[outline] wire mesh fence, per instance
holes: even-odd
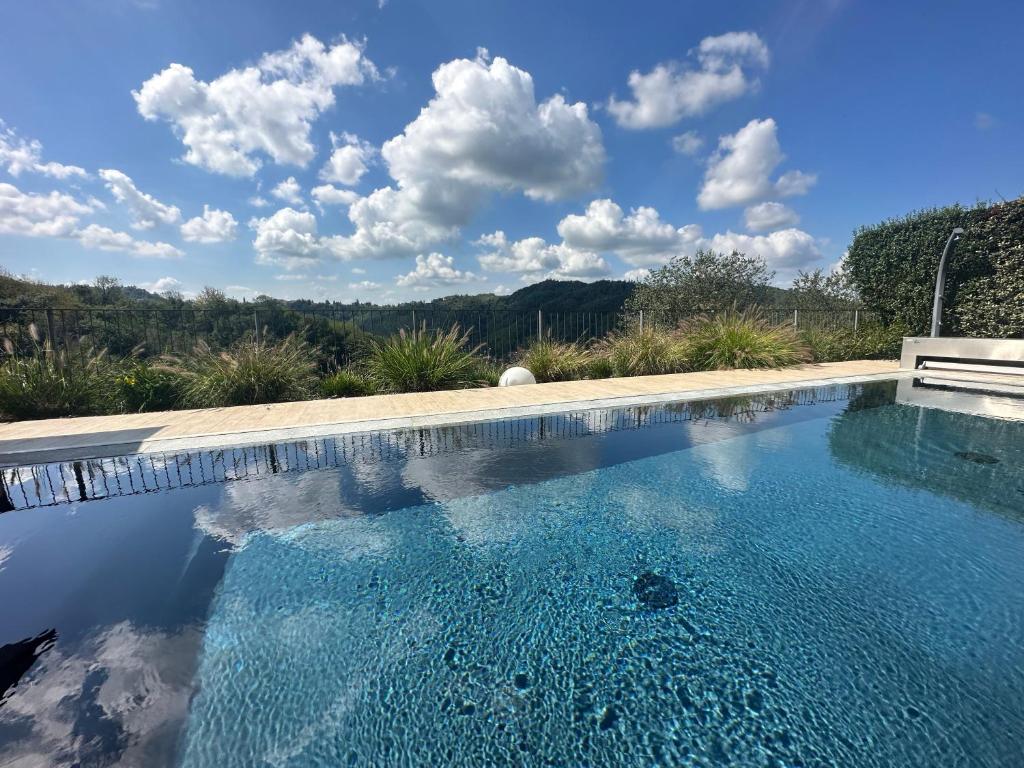
[[[337,307],[302,310],[281,306],[213,308],[0,308],[0,336],[10,340],[15,350],[26,351],[34,348],[33,333],[37,342],[71,358],[85,359],[91,351],[105,350],[115,358],[133,353],[143,356],[187,353],[201,342],[220,349],[244,338],[279,339],[295,333],[317,348],[324,366],[344,366],[364,355],[369,341],[388,337],[406,329],[446,330],[456,325],[468,334],[469,343],[491,360],[508,361],[537,338],[589,343],[631,323],[644,324],[643,313],[484,309]],[[854,329],[874,319],[871,313],[857,309],[772,309],[763,311],[768,320],[776,324],[791,324],[799,329]]]

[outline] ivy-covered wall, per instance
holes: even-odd
[[[865,305],[878,313],[886,323],[903,325],[911,334],[928,334],[935,278],[943,247],[954,226],[966,229],[948,263],[943,336],[1024,337],[1024,197],[1005,203],[967,208],[958,205],[919,212],[857,231],[846,260],[848,272]]]

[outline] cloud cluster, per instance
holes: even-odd
[[[171,276],[157,278],[157,279],[151,282],[138,283],[139,287],[154,293],[163,293],[180,290],[182,286],[181,281]]]
[[[632,266],[650,266],[664,263],[675,254],[691,251],[701,237],[701,227],[693,224],[678,228],[660,219],[658,211],[651,207],[638,207],[626,215],[618,204],[609,199],[591,201],[583,215],[567,215],[558,225],[558,231],[566,245],[575,249],[602,252],[613,252]]]
[[[230,212],[210,208],[204,204],[203,215],[195,217],[182,224],[181,233],[184,240],[188,242],[209,243],[227,242],[235,239],[237,231],[237,222]]]
[[[308,33],[286,50],[265,54],[256,65],[231,70],[209,82],[197,79],[191,68],[175,62],[143,83],[133,94],[139,112],[146,120],[167,120],[187,149],[183,160],[207,170],[233,176],[251,176],[261,167],[264,155],[278,164],[290,164],[305,167],[313,158],[316,151],[310,139],[311,124],[321,113],[335,103],[335,87],[354,86],[379,77],[376,67],[364,54],[363,45],[343,38],[329,46]]]
[[[271,191],[271,195],[284,202],[296,206],[303,206],[302,190],[300,185],[294,176],[290,176],[276,185]]]
[[[320,237],[317,232],[317,221],[313,214],[286,207],[279,210],[269,217],[253,219],[250,224],[256,233],[253,245],[257,253],[257,263],[282,265],[289,270],[312,264],[334,253],[334,242],[338,238]]]
[[[772,118],[762,120],[754,119],[734,134],[721,137],[716,151],[709,160],[703,184],[697,199],[700,208],[706,210],[749,204],[775,197],[805,194],[816,181],[816,176],[798,171],[789,171],[774,182],[770,177],[784,158],[777,136],[777,124]]]
[[[426,255],[421,254],[416,257],[414,269],[406,274],[398,276],[395,283],[401,287],[408,287],[418,291],[425,291],[432,287],[448,286],[470,282],[478,278],[471,272],[459,270],[455,267],[453,257],[447,256],[435,252]]]
[[[784,274],[821,259],[819,242],[808,233],[791,226],[796,215],[785,206],[758,208],[754,212],[762,217],[755,222],[777,230],[764,235],[737,234],[732,231],[706,236],[699,225],[693,224],[677,227],[663,220],[656,209],[649,207],[634,208],[628,214],[610,198],[591,201],[582,214],[571,214],[563,218],[557,228],[563,243],[551,246],[540,237],[532,237],[512,242],[500,231],[480,238],[476,244],[484,249],[477,259],[485,271],[518,273],[528,280],[543,277],[589,278],[602,276],[610,272],[603,254],[612,254],[634,267],[625,274],[625,279],[643,279],[652,267],[663,265],[676,256],[692,256],[699,248],[729,253],[734,250],[763,257],[770,267]]]
[[[671,143],[674,151],[680,154],[692,157],[697,156],[703,148],[704,144],[704,139],[695,131],[690,130],[673,137]]]
[[[756,232],[761,232],[796,226],[799,222],[799,216],[787,206],[778,202],[763,202],[745,209],[744,219],[747,229]]]
[[[739,97],[757,87],[758,81],[750,76],[749,70],[768,67],[770,58],[768,48],[758,35],[752,32],[731,32],[718,36],[705,37],[691,54],[696,60],[696,67],[673,62],[661,63],[645,75],[634,69],[627,80],[633,99],[619,101],[614,96],[609,99],[607,107],[620,126],[631,129],[649,129],[672,125],[685,118],[700,115],[719,104]]]
[[[4,121],[0,119],[0,167],[4,167],[12,176],[17,177],[23,172],[37,173],[63,180],[73,177],[85,178],[89,175],[83,168],[51,161],[42,162],[42,144],[37,140],[29,140],[19,137],[13,129],[7,126]]]
[[[347,133],[336,134],[331,132],[330,137],[333,149],[327,164],[321,169],[319,176],[323,181],[338,183],[347,186],[353,186],[357,184],[368,169],[368,165],[375,152],[374,147],[367,142],[361,140],[353,134]]]
[[[87,248],[107,251],[122,252],[141,258],[173,259],[185,256],[179,249],[167,243],[138,240],[127,233],[116,231],[106,227],[95,224],[90,224],[83,229],[77,232],[77,238],[82,245]]]
[[[549,244],[541,237],[531,237],[511,242],[501,230],[482,237],[475,243],[487,250],[477,257],[481,266],[485,271],[519,274],[525,282],[543,279],[593,279],[607,276],[610,272],[609,264],[599,255],[590,251],[573,248],[565,244]]]
[[[340,189],[330,184],[324,184],[312,188],[310,193],[320,210],[323,211],[325,207],[334,206],[347,207],[359,199],[359,195],[355,192],[351,190]]]
[[[76,240],[85,248],[124,252],[133,256],[145,258],[177,258],[183,256],[182,252],[170,244],[138,240],[127,234],[94,224],[79,228],[79,220],[81,216],[95,212],[100,204],[96,201],[82,202],[68,195],[54,191],[47,194],[24,193],[11,184],[0,183],[0,234],[20,235],[34,237],[54,237]]]
[[[181,221],[181,212],[177,207],[163,204],[152,196],[139,190],[130,177],[120,171],[112,169],[100,169],[99,174],[116,200],[126,206],[134,217],[132,228],[145,230],[153,228],[160,224],[172,225]]]
[[[728,231],[722,234],[716,234],[706,242],[705,246],[715,251],[727,253],[736,251],[749,255],[758,255],[765,259],[769,267],[784,275],[821,259],[822,255],[818,243],[813,236],[806,232],[795,228],[789,228],[762,235],[755,236],[735,233]]]
[[[384,144],[380,153],[396,185],[381,188],[352,204],[348,212],[356,232],[339,244],[345,258],[407,257],[420,254],[438,243],[455,236],[493,192],[521,193],[535,200],[557,200],[594,188],[602,180],[605,156],[600,130],[583,103],[571,104],[557,94],[538,104],[531,75],[497,56],[492,61],[483,50],[475,59],[459,59],[442,64],[433,74],[434,96],[402,133]]]

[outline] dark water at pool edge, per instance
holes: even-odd
[[[876,385],[835,390],[805,399],[753,398],[719,407],[660,407],[612,412],[604,421],[565,416],[321,441],[155,461],[150,472],[133,470],[131,457],[75,470],[68,465],[33,480],[39,501],[54,487],[67,487],[71,498],[85,486],[88,502],[66,502],[53,493],[48,506],[0,515],[0,546],[15,542],[0,571],[0,595],[7,599],[9,581],[17,620],[5,626],[0,643],[12,643],[54,628],[59,636],[0,708],[0,757],[19,744],[40,744],[34,731],[64,734],[64,761],[173,763],[192,691],[192,676],[211,604],[231,552],[253,533],[357,515],[375,515],[437,501],[449,501],[621,464],[809,419],[834,418],[829,447],[838,461],[888,483],[927,490],[936,479],[943,494],[1013,519],[1020,513],[1004,483],[1021,481],[1019,456],[999,458],[995,465],[960,459],[964,474],[945,463],[929,475],[928,457],[908,450],[909,409],[893,406],[891,388]],[[1011,426],[951,415],[934,416],[928,429],[941,437],[928,453],[989,453]],[[68,692],[58,712],[33,711],[26,693],[33,680]],[[137,696],[141,678],[156,680],[144,705],[123,708],[116,694]],[[867,408],[892,410],[881,428],[856,416]],[[180,477],[178,486],[157,489],[154,480],[162,469],[164,479]],[[611,731],[618,715],[613,707],[602,720]],[[338,475],[337,487],[317,479]],[[987,482],[964,482],[964,478],[987,478]],[[231,478],[240,466],[250,473]]]

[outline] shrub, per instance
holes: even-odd
[[[581,344],[559,342],[548,339],[533,343],[526,351],[519,364],[532,372],[538,382],[566,381],[581,378],[586,370],[590,355]]]
[[[12,419],[37,419],[113,413],[119,409],[116,381],[117,370],[104,351],[96,353],[89,351],[80,356],[67,354],[39,344],[39,336],[34,326],[29,327],[34,347],[28,355],[16,354],[10,340],[5,340],[6,357],[0,367],[0,413]]]
[[[677,333],[650,328],[642,330],[635,328],[620,332],[615,332],[601,340],[595,348],[595,354],[607,361],[607,367],[613,376],[636,376],[662,374],[682,371],[687,369],[685,350]]]
[[[372,341],[370,354],[367,361],[367,373],[381,392],[417,392],[472,387],[481,384],[477,377],[479,362],[474,354],[479,348],[468,349],[469,336],[461,331],[458,325],[454,325],[447,331],[428,332],[424,326],[421,330],[409,332],[403,331],[383,342]]]
[[[808,348],[813,362],[831,362],[860,359],[894,359],[900,357],[904,329],[898,326],[888,328],[873,324],[860,328],[856,332],[851,329],[841,329],[832,331],[806,330],[801,333],[802,340]]]
[[[614,374],[613,366],[609,358],[602,356],[592,356],[587,366],[586,375],[587,379],[604,379],[612,377]]]
[[[626,311],[632,314],[644,309],[648,321],[670,326],[674,326],[683,319],[724,309],[735,304],[742,307],[764,302],[770,295],[770,283],[775,275],[760,256],[749,256],[735,251],[729,254],[700,249],[693,257],[677,256],[664,266],[651,271],[643,281],[639,282],[625,305]]]
[[[154,366],[135,357],[124,360],[117,376],[118,391],[125,410],[129,412],[142,412],[171,410],[178,406],[181,396],[181,376],[163,366]]]
[[[1024,335],[1024,218],[1024,197],[997,205],[982,204],[969,209],[957,205],[913,213],[901,219],[890,220],[857,231],[844,263],[852,281],[867,307],[877,312],[885,325],[899,324],[914,335],[928,332],[936,274],[943,247],[954,226],[966,229],[948,262],[943,335],[977,335],[1015,338]]]
[[[234,344],[227,350],[218,353],[201,341],[190,355],[179,358],[166,358],[164,369],[181,376],[181,400],[187,407],[217,407],[248,404],[260,404],[309,399],[316,392],[317,374],[315,353],[310,346],[292,335],[280,342],[269,343],[248,338]]]
[[[363,375],[351,369],[341,369],[320,380],[320,392],[323,397],[332,398],[360,397],[376,394],[376,389],[371,381]]]
[[[487,359],[477,359],[476,368],[472,378],[487,386],[494,387],[498,386],[504,367],[495,361]]]
[[[804,362],[810,359],[809,351],[789,325],[776,326],[768,322],[757,309],[740,312],[733,310],[687,323],[683,329],[686,339],[686,353],[690,366],[695,370],[716,370],[742,368],[775,368]]]

